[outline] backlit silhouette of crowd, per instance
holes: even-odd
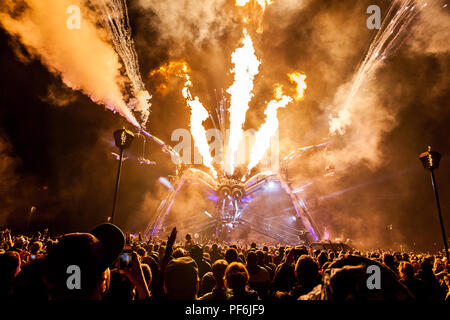
[[[123,301],[132,300],[224,300],[246,302],[277,300],[413,300],[448,303],[450,299],[450,276],[448,272],[448,262],[443,255],[382,251],[362,251],[355,249],[345,251],[338,248],[313,249],[306,246],[269,246],[252,243],[248,245],[237,244],[197,243],[188,235],[178,238],[175,227],[167,240],[131,237],[112,224],[102,224],[89,233],[75,233],[54,237],[49,236],[47,230],[33,236],[13,235],[6,229],[1,231],[0,248],[0,299],[43,300],[53,300],[66,299]]]

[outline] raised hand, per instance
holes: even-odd
[[[135,287],[139,299],[147,299],[151,296],[143,273],[142,266],[137,253],[133,251],[132,254],[132,259],[131,264],[129,269],[121,270]]]

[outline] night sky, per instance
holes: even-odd
[[[34,231],[47,226],[55,232],[85,231],[102,222],[110,215],[117,164],[110,152],[117,152],[111,133],[123,126],[132,128],[122,117],[94,103],[86,96],[62,85],[59,75],[50,72],[39,60],[30,58],[28,63],[21,62],[17,56],[27,56],[27,52],[17,39],[0,27],[0,68],[1,72],[0,101],[0,223],[19,232],[26,232],[26,221],[32,205],[38,208],[32,219],[30,230]],[[429,145],[442,154],[441,166],[436,172],[447,235],[450,235],[450,142],[449,136],[450,110],[450,56],[448,50],[428,50],[422,36],[412,33],[400,49],[378,70],[370,87],[377,98],[377,105],[392,116],[391,123],[380,135],[376,160],[359,159],[327,181],[320,183],[307,194],[310,199],[316,198],[317,204],[312,213],[336,237],[343,235],[372,247],[391,246],[395,241],[413,249],[436,250],[442,243],[439,222],[429,174],[423,168],[417,156]],[[308,75],[308,88],[303,102],[286,108],[279,113],[281,141],[290,141],[280,147],[283,153],[293,146],[298,147],[320,142],[327,134],[328,110],[322,106],[331,100],[340,84],[348,80],[362,58],[375,31],[365,28],[366,6],[377,3],[385,10],[387,1],[305,1],[303,8],[290,9],[290,14],[281,22],[275,9],[267,9],[263,34],[255,36],[256,53],[262,61],[261,79],[255,82],[255,100],[248,115],[246,126],[258,128],[263,119],[264,94],[271,91],[270,85],[291,69],[300,69]],[[175,128],[188,128],[189,112],[180,93],[180,83],[172,83],[168,95],[156,93],[157,81],[149,76],[150,71],[170,60],[184,58],[191,65],[194,91],[210,109],[215,105],[215,90],[227,89],[232,80],[230,54],[239,45],[240,26],[234,21],[222,28],[210,28],[213,40],[206,38],[195,44],[186,39],[183,44],[159,27],[165,23],[153,10],[143,10],[136,4],[132,4],[129,14],[142,75],[147,88],[153,94],[152,111],[147,129],[167,142]],[[124,164],[117,220],[118,225],[129,231],[140,231],[151,221],[154,210],[163,193],[157,178],[169,175],[174,168],[167,156],[154,144],[147,143],[146,156],[158,164],[154,166],[139,165],[135,159],[142,153],[142,139],[137,137]],[[300,161],[293,164],[293,172],[298,173],[308,166]],[[333,137],[335,145],[351,143],[352,139]],[[370,116],[359,116],[357,121],[378,121]],[[412,31],[421,30],[419,19]],[[361,145],[354,145],[355,150],[366,151]],[[391,234],[386,230],[389,224],[394,225]],[[448,36],[449,29],[440,31]],[[358,135],[356,127],[351,134]],[[442,13],[448,18],[448,10]]]

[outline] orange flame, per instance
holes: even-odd
[[[280,100],[273,100],[269,102],[265,111],[266,118],[264,122],[256,133],[255,136],[255,142],[250,153],[250,161],[247,167],[248,170],[250,170],[260,162],[263,157],[270,146],[271,139],[278,129],[279,124],[277,116],[277,110],[280,108],[284,108],[288,103],[292,102],[292,98],[287,96],[283,95]]]
[[[274,87],[273,94],[276,100],[281,100],[283,95],[283,86],[281,84],[277,83]]]
[[[243,126],[245,121],[246,113],[249,108],[249,103],[252,97],[253,83],[254,78],[259,71],[259,66],[261,62],[256,58],[252,40],[244,28],[244,37],[242,41],[243,46],[236,49],[232,55],[232,60],[234,67],[231,71],[234,75],[234,83],[229,87],[227,91],[231,96],[229,109],[230,119],[230,134],[228,144],[227,157],[225,165],[225,169],[229,174],[233,174],[236,160],[236,154],[243,136]]]
[[[250,161],[247,167],[248,170],[250,170],[259,163],[269,148],[272,136],[275,134],[278,129],[279,123],[277,117],[277,112],[279,108],[283,108],[293,101],[299,101],[303,99],[306,88],[306,75],[299,72],[294,72],[287,74],[291,82],[296,84],[296,93],[292,98],[283,94],[283,86],[280,84],[276,84],[274,88],[274,95],[275,99],[269,102],[265,111],[266,118],[264,123],[261,126],[255,135],[255,142],[250,153]]]
[[[271,0],[252,0],[257,5],[259,5],[260,9],[253,10],[255,6],[250,6],[251,0],[236,0],[234,4],[238,7],[245,8],[251,10],[243,17],[243,21],[245,25],[249,24],[253,20],[255,20],[257,26],[256,33],[263,33],[263,19],[265,10],[267,6],[274,2]],[[252,17],[250,19],[249,15]]]
[[[263,11],[265,10],[266,6],[271,4],[274,2],[271,0],[255,0],[256,3],[259,4]],[[235,4],[237,5],[235,6],[242,7],[246,6],[252,1],[250,0],[236,0]]]
[[[183,77],[190,72],[190,68],[186,61],[182,60],[173,60],[175,61],[170,61],[156,69],[152,70],[149,75],[150,76],[155,78],[157,82],[161,83],[155,88],[160,94],[165,95],[167,94],[169,87],[169,82],[173,76]]]
[[[296,93],[293,97],[295,101],[299,101],[303,99],[304,98],[304,94],[307,87],[306,78],[307,78],[305,74],[298,72],[294,72],[287,74],[287,75],[292,83],[296,84]]]
[[[207,140],[206,131],[202,124],[210,115],[200,101],[198,97],[192,98],[189,88],[192,86],[189,75],[185,72],[184,77],[186,81],[182,90],[182,94],[191,110],[190,125],[190,129],[194,142],[195,147],[199,150],[200,153],[203,158],[203,164],[210,169],[211,172],[214,177],[217,177],[217,173],[213,165],[213,159],[210,152],[209,145]],[[184,68],[183,70],[188,70],[188,68]]]

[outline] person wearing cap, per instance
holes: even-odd
[[[172,259],[168,264],[165,270],[164,277],[164,292],[169,300],[196,300],[199,287],[198,267],[194,260],[190,257],[179,257],[181,258]]]
[[[109,267],[115,262],[123,250],[125,238],[121,230],[113,224],[102,224],[89,233],[73,233],[64,235],[59,242],[55,245],[46,258],[44,272],[44,280],[49,290],[50,298],[54,300],[100,300],[109,289],[110,271]],[[125,274],[136,287],[137,294],[141,300],[150,296],[137,255],[134,251],[131,266]]]

